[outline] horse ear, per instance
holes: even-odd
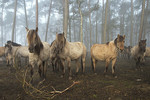
[[[117,37],[118,38],[121,36],[118,34]]]
[[[26,27],[25,27],[27,32],[30,30]]]
[[[63,37],[65,33],[63,31]]]
[[[36,27],[36,32],[38,32],[38,27]]]
[[[125,35],[123,35],[124,40],[125,39]]]

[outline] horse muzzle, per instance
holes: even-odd
[[[33,53],[33,50],[34,49],[30,48],[28,49],[30,53]]]

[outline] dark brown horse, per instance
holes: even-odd
[[[45,79],[46,77],[46,69],[48,64],[50,53],[50,45],[46,42],[41,42],[40,37],[38,35],[38,28],[35,29],[37,30],[32,29],[28,30],[30,29],[26,28],[27,32],[28,47],[29,53],[29,63],[31,67],[31,78],[33,75],[33,69],[35,65],[37,65],[39,69],[39,72],[38,70],[40,77],[41,77]]]
[[[144,58],[144,54],[146,51],[146,40],[140,40],[138,44],[139,45],[137,45],[132,48],[131,49],[131,54],[134,59],[136,63],[136,68],[142,69],[141,68],[141,66]]]

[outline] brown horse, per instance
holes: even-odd
[[[132,48],[131,49],[131,55],[134,59],[136,63],[136,68],[142,68],[140,67],[144,59],[145,54],[146,50],[146,40],[140,40],[138,44],[139,45],[137,45]]]
[[[76,74],[79,70],[79,59],[81,58],[82,73],[83,72],[85,71],[85,61],[86,53],[86,49],[85,45],[81,42],[71,42],[67,41],[65,37],[64,38],[64,33],[58,34],[56,32],[56,38],[55,40],[56,44],[56,48],[57,48],[55,52],[56,52],[58,57],[60,58],[62,65],[63,66],[64,66],[66,60],[69,72],[69,79],[72,79],[71,74],[71,61],[75,60],[76,62]],[[63,76],[65,73],[65,68],[63,67],[62,66],[63,70]]]
[[[96,63],[98,60],[102,61],[106,61],[106,64],[104,73],[106,73],[108,69],[108,64],[109,66],[110,61],[112,61],[112,73],[114,76],[115,70],[115,65],[118,53],[117,54],[118,50],[119,50],[123,51],[124,49],[125,36],[126,35],[122,36],[118,34],[117,38],[116,39],[105,44],[94,44],[91,48],[91,59],[93,71],[95,72]]]
[[[28,45],[29,55],[29,64],[31,67],[31,76],[33,80],[33,69],[35,65],[37,65],[39,69],[39,71],[38,71],[41,78],[42,76],[45,80],[46,76],[46,70],[49,58],[50,52],[50,45],[46,42],[41,42],[40,37],[38,35],[38,28],[35,29],[37,30],[32,29],[28,30],[30,29],[26,28],[27,34]]]

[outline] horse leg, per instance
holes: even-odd
[[[63,72],[61,76],[62,77],[64,77],[65,73],[65,61],[61,59],[60,61],[61,63],[60,64]]]
[[[42,69],[41,71],[42,67],[41,69],[42,65],[40,63],[38,71],[40,77],[42,77]]]
[[[68,58],[67,60],[68,64],[69,76],[70,81],[72,79],[71,74],[72,76],[71,69],[71,59]]]
[[[116,79],[117,77],[115,74],[115,68],[116,58],[112,60],[112,72],[113,76],[115,76]]]
[[[82,57],[81,59],[82,71],[84,74],[85,70],[85,57]]]
[[[79,62],[77,58],[76,63],[76,75],[78,73],[79,69]]]
[[[46,78],[46,74],[48,62],[46,60],[43,66],[44,67],[43,72],[43,76],[45,80]]]
[[[96,61],[94,58],[91,58],[92,68],[94,73],[95,73]]]
[[[110,63],[110,59],[107,59],[106,62],[104,73],[104,75],[105,75],[108,69],[109,63]]]

